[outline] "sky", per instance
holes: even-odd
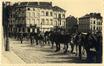
[[[14,2],[23,1],[39,1],[52,2],[52,4],[60,7],[66,10],[66,17],[70,15],[77,17],[79,17],[83,16],[88,13],[92,12],[101,13],[102,17],[104,14],[104,0],[11,0],[12,2],[16,1]],[[9,0],[5,0],[7,1]]]

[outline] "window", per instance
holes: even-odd
[[[62,17],[65,18],[65,14],[63,14]]]
[[[37,17],[41,16],[40,15],[40,13],[37,13]]]
[[[44,16],[44,11],[40,12],[42,13],[42,16]]]
[[[49,16],[48,10],[46,13],[46,16]]]
[[[102,23],[101,21],[99,25],[102,25]]]
[[[46,24],[49,25],[49,21],[50,20],[46,19]]]
[[[94,25],[93,30],[95,30],[95,26]]]
[[[91,31],[92,29],[92,24],[90,27]]]
[[[25,32],[25,28],[22,28],[22,31]]]
[[[37,23],[39,26],[40,23],[39,19],[37,19]]]
[[[36,24],[35,21],[35,19],[33,19],[34,26]]]
[[[58,18],[61,18],[61,14],[60,15],[59,13]]]
[[[50,12],[50,16],[52,16],[52,12]]]
[[[35,17],[35,12],[33,12],[33,16]]]
[[[30,28],[28,28],[28,32],[30,32]]]
[[[41,21],[41,24],[45,25],[43,24],[45,24],[45,20],[43,18]]]
[[[29,12],[27,12],[27,17],[30,17],[31,13]]]
[[[99,30],[99,27],[95,28],[98,30]]]
[[[56,21],[56,26],[58,26],[58,21]]]
[[[50,19],[50,25],[53,25],[53,21],[54,20]]]
[[[55,18],[57,18],[57,14],[55,12],[54,16],[55,14]]]
[[[35,8],[33,8],[33,11],[35,11]]]
[[[26,9],[29,10],[30,10],[30,8]]]
[[[95,20],[94,23],[95,25]]]
[[[92,22],[89,23],[92,24]]]
[[[29,26],[30,22],[30,19],[27,19],[27,23]]]

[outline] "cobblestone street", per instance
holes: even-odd
[[[35,45],[35,42],[34,45],[31,46],[31,44],[29,44],[29,41],[23,41],[23,44],[20,43],[20,41],[16,41],[12,39],[10,39],[10,46],[11,50],[25,62],[28,63],[77,63],[82,62],[77,59],[79,58],[74,55],[76,54],[71,54],[69,51],[67,54],[63,54],[63,45],[61,45],[62,47],[60,51],[58,52],[53,52],[55,51],[55,47],[54,49],[51,49],[51,46],[47,44],[46,45],[42,47],[38,45]]]

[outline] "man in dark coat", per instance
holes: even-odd
[[[96,37],[97,37],[97,41],[96,45],[97,43],[96,48],[96,53],[97,51],[96,55],[97,53],[96,57],[97,63],[101,63],[102,61],[102,33],[101,32],[97,32]]]
[[[20,37],[21,45],[23,42],[23,34],[21,32]]]

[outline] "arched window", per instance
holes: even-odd
[[[28,32],[30,32],[30,28],[28,28]]]
[[[95,30],[95,26],[94,25],[93,30]]]
[[[57,18],[57,13],[54,13],[55,18]]]
[[[53,21],[54,20],[50,19],[50,25],[53,25]]]
[[[61,18],[61,14],[60,15],[59,13],[58,18]]]
[[[50,12],[50,16],[52,16],[52,12]]]
[[[62,17],[65,18],[65,14],[63,14]]]
[[[35,12],[33,12],[33,16],[35,17]]]
[[[43,18],[41,21],[42,26],[43,25],[45,24],[45,20]]]
[[[46,16],[49,16],[48,10],[46,13]]]
[[[44,11],[41,12],[42,16],[44,16]]]
[[[95,20],[94,23],[95,25]]]
[[[46,24],[49,25],[49,21],[50,20],[46,19]]]

